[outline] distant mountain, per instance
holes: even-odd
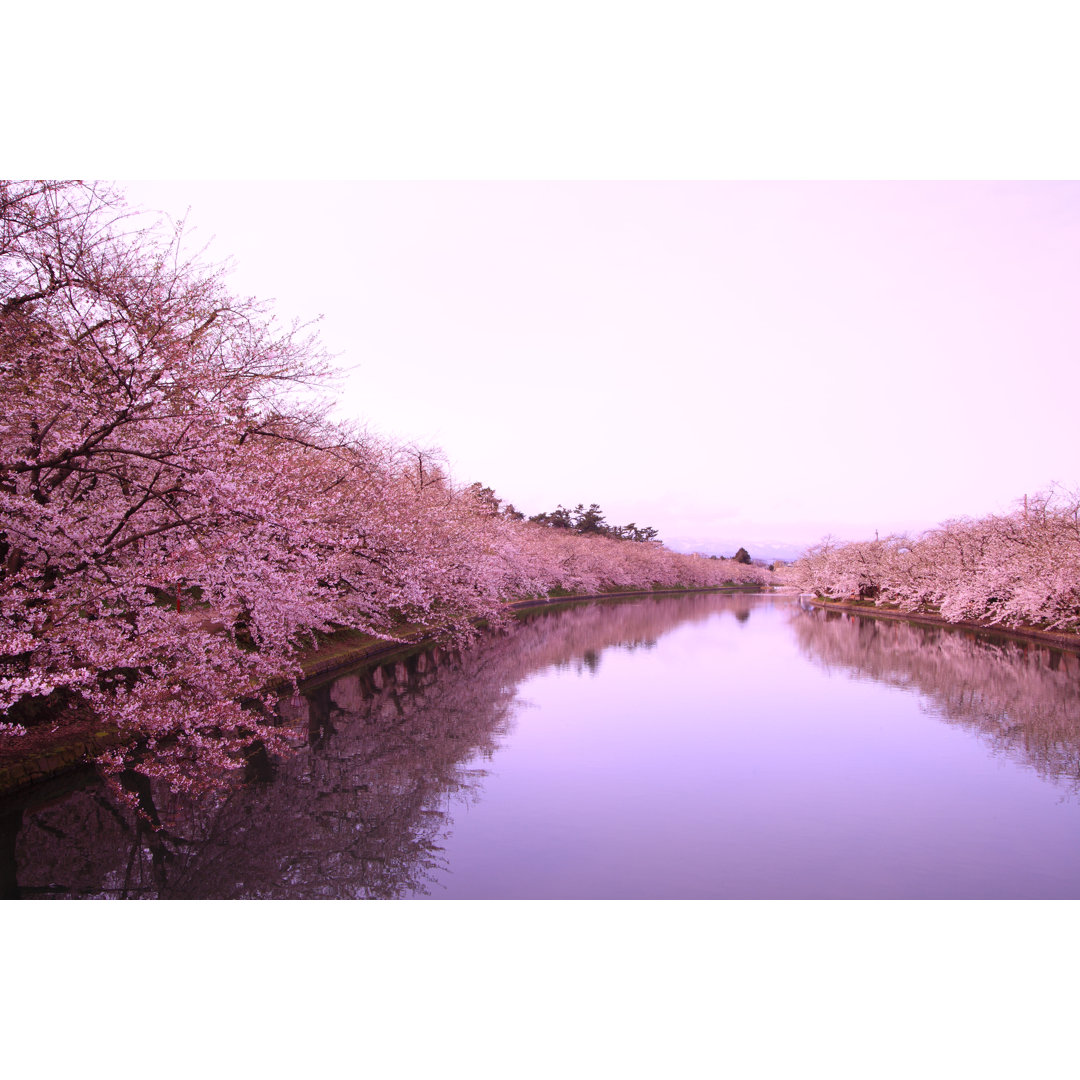
[[[779,559],[786,562],[795,561],[811,543],[801,545],[743,538],[738,539],[689,537],[684,536],[666,537],[662,535],[665,545],[673,550],[681,552],[695,552],[706,555],[714,555],[731,558],[740,547],[745,547],[753,560],[762,560],[769,562]]]

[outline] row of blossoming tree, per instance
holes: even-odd
[[[803,589],[829,599],[854,598],[899,606],[903,610],[936,612],[949,621],[976,620],[1009,627],[1035,626],[1062,631],[1080,631],[1080,493],[1055,489],[1023,500],[1010,514],[949,521],[913,540],[899,535],[869,542],[837,543],[827,540],[809,550],[785,572]]]
[[[762,568],[674,553],[660,546],[543,527],[501,510],[479,487],[456,486],[433,452],[369,437],[363,430],[333,423],[313,395],[331,370],[318,342],[303,326],[281,326],[262,304],[230,295],[221,270],[186,257],[183,232],[130,213],[114,190],[75,183],[0,182],[0,735],[22,735],[30,725],[106,717],[151,746],[168,743],[184,755],[234,764],[253,738],[273,743],[266,686],[298,674],[298,655],[326,633],[343,627],[390,638],[402,623],[421,623],[449,636],[467,636],[477,618],[499,623],[506,600],[551,593],[766,581]]]

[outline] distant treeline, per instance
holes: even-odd
[[[477,501],[488,508],[491,513],[500,514],[513,521],[523,521],[555,529],[565,530],[584,535],[604,536],[613,539],[635,542],[658,542],[658,529],[647,526],[638,526],[635,521],[625,525],[611,525],[606,522],[604,513],[598,504],[592,502],[587,509],[581,502],[571,510],[560,504],[553,511],[540,513],[527,517],[511,503],[504,503],[491,488],[475,482],[468,490]],[[754,561],[744,547],[740,547],[731,558],[734,562],[748,566]],[[710,560],[727,560],[727,556],[711,555]]]
[[[503,504],[492,489],[476,482],[470,489],[478,499],[492,507],[494,512],[500,512],[512,520],[524,520],[547,527],[572,531],[584,535],[595,535],[636,542],[649,542],[658,540],[658,529],[646,526],[639,526],[634,522],[624,525],[613,525],[606,522],[604,513],[598,504],[592,502],[587,509],[581,502],[571,510],[560,504],[552,511],[539,513],[526,518],[525,514],[517,510],[512,503]]]

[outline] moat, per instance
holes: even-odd
[[[252,898],[1077,898],[1080,887],[1080,657],[1070,652],[943,629],[804,608],[790,596],[698,594],[583,603],[531,615],[510,634],[491,637],[464,651],[426,650],[373,669],[340,672],[281,702],[294,750],[291,756],[196,796],[178,795],[154,780],[143,785],[141,815],[91,773],[63,789],[32,792],[0,817],[0,868],[7,897]]]

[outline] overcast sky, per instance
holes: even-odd
[[[350,371],[338,397],[339,412],[399,438],[439,445],[460,482],[481,481],[528,513],[598,501],[612,523],[652,524],[673,547],[723,551],[772,543],[800,548],[829,533],[849,539],[925,529],[949,517],[1004,511],[1027,492],[1080,482],[1076,415],[1080,392],[1080,183],[689,182],[457,183],[180,181],[121,183],[131,202],[187,219],[216,256],[235,258],[234,291],[274,299],[283,318],[324,316],[320,336]]]

